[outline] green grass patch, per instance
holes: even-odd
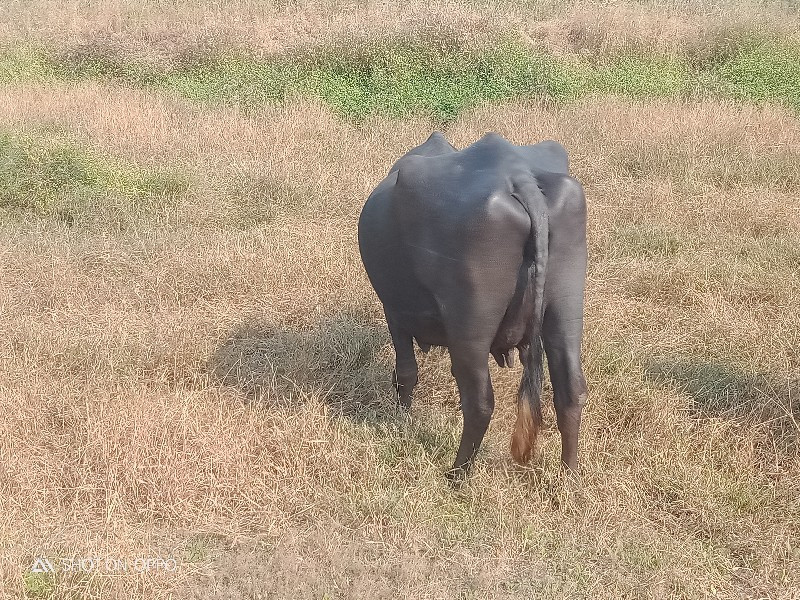
[[[636,98],[683,95],[691,87],[688,63],[665,57],[620,56],[595,64],[577,60],[561,59],[529,48],[515,41],[503,41],[493,48],[478,51],[465,49],[454,43],[433,44],[394,42],[372,47],[333,47],[264,62],[245,57],[210,59],[165,75],[157,84],[194,100],[237,104],[247,110],[265,103],[280,102],[293,95],[318,98],[346,117],[360,120],[373,113],[398,118],[421,114],[442,122],[449,122],[465,111],[485,103],[520,98],[548,98],[561,103],[572,101],[588,95],[618,94]],[[147,79],[137,75],[129,81],[141,81]]]
[[[122,229],[138,218],[166,218],[174,206],[176,200],[187,191],[188,182],[180,177],[169,173],[122,167],[89,152],[59,136],[18,135],[0,132],[0,219],[17,219],[32,216],[62,222],[69,226],[93,224],[105,228]]]
[[[48,572],[42,573],[32,572],[28,571],[23,574],[23,583],[25,598],[36,599],[44,599],[54,597],[56,588],[54,575]]]
[[[622,256],[629,256],[642,257],[651,259],[664,258],[676,255],[684,244],[676,233],[662,227],[633,225],[615,227],[614,234],[614,244],[615,254]]]
[[[800,110],[800,45],[786,40],[750,37],[743,40],[738,44],[721,50],[709,69],[709,75],[717,92],[724,96],[746,101],[760,103],[768,101],[786,104],[796,110]]]
[[[622,54],[601,62],[588,70],[590,74],[586,86],[585,94],[617,95],[637,99],[653,97],[679,97],[688,95],[693,87],[693,80],[695,76],[688,61],[679,57],[663,56],[651,56],[643,54]]]
[[[155,63],[147,63],[140,60],[131,60],[125,52],[119,49],[98,44],[88,43],[58,54],[52,55],[50,59],[55,69],[63,79],[73,79],[107,78],[121,80],[134,85],[142,86],[156,83],[162,79],[165,73],[171,71]]]
[[[50,56],[43,49],[32,47],[25,46],[21,47],[10,47],[0,48],[0,83],[29,82],[35,82],[51,80],[57,78],[57,69]]]
[[[195,101],[231,104],[249,110],[265,104],[282,102],[294,95],[319,98],[344,116],[358,120],[375,113],[400,118],[422,114],[443,122],[451,121],[464,111],[484,103],[520,98],[546,98],[562,103],[588,96],[618,95],[635,99],[708,95],[750,102],[777,102],[800,110],[800,45],[790,40],[748,37],[715,45],[701,61],[690,55],[649,54],[642,50],[605,55],[557,57],[513,39],[500,40],[491,48],[471,49],[454,39],[412,37],[408,38],[346,43],[265,58],[244,54],[194,53],[165,64],[132,61],[121,51],[90,44],[49,58],[42,50],[8,49],[0,54],[0,82],[46,79],[113,79],[135,86],[172,91]]]
[[[283,101],[296,86],[295,70],[289,63],[275,64],[260,61],[247,57],[220,57],[202,59],[181,69],[158,76],[152,73],[132,72],[122,78],[130,82],[142,82],[154,85],[160,88],[172,91],[192,100],[202,102],[219,102],[238,105],[246,110],[262,104]]]
[[[194,564],[207,562],[211,560],[220,553],[225,543],[224,536],[216,534],[194,536],[186,541],[184,548],[184,552],[183,561]]]
[[[518,43],[505,42],[487,51],[468,51],[451,43],[436,45],[391,42],[383,45],[365,47],[345,46],[321,49],[261,62],[248,56],[209,58],[162,76],[156,85],[195,100],[236,104],[247,110],[266,103],[280,102],[292,95],[319,98],[345,116],[360,119],[374,113],[401,118],[416,114],[424,114],[442,121],[452,120],[463,111],[482,103],[522,96],[544,95],[567,101],[578,97],[585,78],[582,67],[575,68],[543,54],[532,54]],[[140,75],[125,78],[131,82],[148,80]]]

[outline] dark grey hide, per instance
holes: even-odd
[[[547,356],[562,444],[562,459],[567,468],[576,469],[578,432],[587,389],[580,362],[584,289],[587,263],[585,198],[581,185],[569,175],[566,150],[557,142],[549,141],[519,147],[492,133],[458,152],[440,133],[434,133],[427,141],[401,157],[370,196],[361,213],[358,230],[361,255],[367,274],[382,304],[396,353],[394,380],[402,407],[410,407],[413,389],[419,377],[412,340],[424,351],[435,345],[448,347],[460,396],[464,425],[457,456],[449,477],[456,478],[465,476],[483,439],[495,406],[487,359],[490,353],[501,366],[511,366],[513,348],[518,349],[523,367],[516,428],[512,440],[512,456],[522,464],[531,458],[541,418],[540,399],[543,346]]]

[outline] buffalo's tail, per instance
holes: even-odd
[[[537,337],[529,347],[520,348],[520,356],[523,367],[523,373],[518,395],[517,418],[511,441],[511,454],[516,462],[523,465],[528,463],[533,456],[537,437],[542,424],[542,415],[540,398],[542,381],[542,351],[541,340]]]
[[[529,269],[529,289],[532,295],[534,309],[531,326],[530,345],[519,346],[520,358],[523,368],[523,373],[518,395],[516,424],[511,441],[511,455],[518,464],[527,464],[533,456],[537,436],[542,424],[541,395],[543,369],[541,332],[542,328],[544,287],[548,256],[549,226],[544,197],[536,182],[525,186],[515,196],[529,214],[531,221],[531,233],[526,253],[531,261]]]

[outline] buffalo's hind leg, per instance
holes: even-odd
[[[392,382],[397,392],[397,399],[398,407],[405,410],[410,409],[412,402],[414,388],[418,380],[418,369],[413,346],[413,337],[403,331],[393,319],[387,315],[387,322],[395,351],[396,355],[396,364],[392,376]]]
[[[546,275],[542,337],[553,388],[557,422],[562,441],[562,462],[570,470],[577,471],[577,449],[582,410],[587,398],[587,388],[580,359],[583,324],[583,306],[587,261],[586,226],[586,203],[583,189],[575,180],[562,176],[539,178],[550,209],[549,250]]]
[[[454,376],[459,390],[463,419],[463,431],[458,451],[453,467],[446,475],[453,483],[465,479],[486,432],[494,410],[494,396],[488,368],[488,349],[477,349],[468,345],[453,344],[449,348]]]
[[[543,338],[554,395],[554,402],[559,430],[562,442],[562,462],[569,470],[577,471],[577,449],[582,410],[587,398],[587,387],[580,360],[582,329],[582,298],[562,298],[560,302],[548,307],[544,317]]]

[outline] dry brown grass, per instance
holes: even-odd
[[[389,376],[393,355],[377,301],[362,271],[355,242],[355,222],[364,198],[398,156],[430,134],[430,122],[374,119],[360,125],[343,122],[320,104],[299,100],[250,115],[99,83],[76,84],[16,85],[0,89],[0,122],[11,131],[43,136],[54,129],[119,162],[145,168],[169,166],[191,180],[171,222],[113,232],[32,219],[0,225],[0,457],[0,588],[7,597],[152,597],[383,597],[800,598],[800,311],[799,124],[787,111],[720,104],[596,100],[560,109],[522,104],[485,108],[460,118],[446,134],[459,147],[493,129],[520,143],[555,137],[567,146],[590,203],[590,273],[587,294],[585,361],[591,392],[581,439],[582,483],[564,479],[558,468],[559,439],[549,413],[539,459],[530,470],[513,465],[508,450],[519,372],[492,368],[499,406],[470,484],[460,492],[450,490],[441,474],[451,463],[461,424],[445,353],[421,357],[421,381],[412,420],[394,417]],[[61,574],[55,581],[30,575],[32,557],[91,557],[173,556],[180,563],[177,572]],[[81,3],[47,14],[38,3],[25,34],[69,36],[103,27],[131,9],[104,2],[87,15]],[[194,4],[170,9],[175,31],[203,21],[205,12]],[[135,18],[118,18],[127,27],[159,27],[155,4],[141,3]],[[344,20],[378,5],[359,4],[338,18]],[[226,26],[257,35],[225,13]]]
[[[544,436],[541,461],[532,470],[519,470],[507,457],[517,373],[493,371],[501,403],[469,490],[453,495],[440,477],[453,452],[459,422],[445,355],[426,356],[414,422],[392,418],[388,378],[392,355],[378,305],[360,268],[353,228],[363,198],[396,156],[428,134],[429,124],[375,120],[358,127],[339,121],[317,104],[299,102],[249,117],[87,83],[73,88],[9,87],[0,98],[0,118],[15,129],[33,131],[45,121],[121,160],[143,165],[168,161],[194,178],[181,221],[166,228],[120,234],[32,227],[4,229],[2,294],[6,335],[3,352],[3,527],[8,553],[3,585],[22,594],[20,574],[34,555],[174,555],[182,562],[178,574],[65,577],[57,589],[61,598],[71,589],[90,595],[228,594],[388,596],[396,589],[425,597],[472,595],[699,596],[703,595],[793,597],[797,591],[798,456],[797,431],[798,315],[796,173],[797,121],[784,112],[710,104],[591,103],[557,111],[523,105],[483,110],[459,120],[448,134],[460,146],[492,128],[519,142],[555,137],[571,148],[574,172],[586,183],[591,209],[591,268],[587,302],[586,364],[593,394],[582,439],[584,485],[574,490],[557,472],[558,439],[551,423]],[[241,229],[213,216],[228,209],[227,178],[287,180],[313,189],[312,198],[265,225]],[[719,169],[751,167],[754,156],[785,167],[787,188],[770,192],[769,171],[719,183]],[[630,161],[660,165],[657,172],[630,171]]]
[[[702,59],[715,45],[733,40],[744,34],[779,35],[797,39],[800,28],[800,11],[789,1],[725,0],[713,3],[692,0],[676,3],[654,0],[646,2],[620,2],[598,1],[532,3],[499,0],[477,3],[461,0],[438,0],[431,2],[326,1],[270,2],[239,0],[211,3],[200,0],[182,0],[166,3],[153,0],[91,2],[43,0],[16,1],[0,6],[0,43],[35,42],[69,48],[81,47],[131,59],[165,65],[188,54],[215,49],[243,49],[265,55],[348,39],[370,39],[411,35],[455,36],[468,46],[490,43],[500,36],[521,34],[535,45],[559,54],[642,50],[668,53],[685,52]]]
[[[544,18],[524,18],[522,29],[534,42],[557,53],[574,53],[589,54],[628,51],[657,52],[666,54],[683,53],[702,60],[715,45],[729,43],[742,35],[781,35],[797,39],[800,11],[785,2],[721,2],[717,3],[691,2],[669,3],[657,2],[579,2],[556,11]]]
[[[67,46],[90,44],[157,62],[169,61],[185,53],[212,47],[243,48],[260,53],[275,53],[298,47],[319,45],[344,38],[370,39],[376,37],[405,35],[422,30],[429,34],[468,34],[476,44],[507,30],[504,23],[515,18],[511,8],[498,3],[483,8],[452,0],[440,0],[432,3],[338,2],[264,2],[241,0],[212,4],[199,0],[183,0],[167,4],[155,1],[82,3],[78,2],[58,3],[51,0],[10,3],[0,9],[0,39],[7,41],[36,41]]]

